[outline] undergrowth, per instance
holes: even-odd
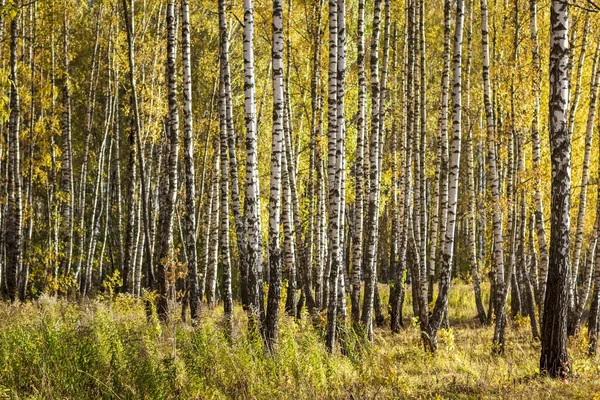
[[[439,350],[434,356],[424,352],[417,328],[410,323],[410,301],[405,306],[405,329],[393,336],[387,328],[376,328],[374,346],[365,346],[351,331],[345,334],[346,351],[343,356],[339,350],[332,356],[325,350],[322,327],[314,326],[306,316],[297,322],[282,313],[277,353],[273,356],[266,353],[258,336],[247,333],[245,313],[236,306],[234,338],[227,337],[222,326],[222,309],[205,310],[197,328],[181,322],[162,324],[157,321],[147,322],[142,301],[121,294],[113,300],[100,299],[76,304],[48,297],[22,304],[0,304],[0,398],[29,399],[217,399],[234,398],[285,399],[464,398],[504,398],[508,399],[565,398],[600,399],[600,363],[586,357],[587,342],[585,329],[569,342],[573,374],[568,380],[553,380],[539,376],[538,367],[540,344],[531,340],[528,319],[518,318],[508,326],[506,354],[500,357],[491,355],[492,327],[481,327],[476,320],[473,297],[470,286],[457,283],[450,294],[450,329],[440,331]]]

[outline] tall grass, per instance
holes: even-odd
[[[423,352],[417,328],[406,318],[407,327],[399,335],[392,335],[387,328],[377,330],[373,347],[360,347],[356,338],[348,334],[347,355],[329,355],[325,349],[322,328],[313,326],[306,317],[297,322],[286,316],[280,320],[280,338],[277,353],[273,356],[266,353],[259,337],[248,334],[244,312],[236,307],[234,338],[227,338],[222,327],[222,309],[204,311],[200,325],[194,328],[179,322],[164,325],[156,321],[147,323],[142,302],[127,296],[119,296],[114,300],[98,300],[76,304],[45,297],[35,302],[0,306],[0,398],[31,399],[184,399],[257,398],[261,399],[382,398],[565,398],[600,399],[600,367],[598,361],[585,358],[585,334],[569,342],[573,363],[574,376],[568,381],[555,381],[538,376],[539,343],[531,342],[528,321],[519,318],[508,327],[506,356],[496,357],[491,354],[492,327],[479,327],[475,320],[473,297],[469,286],[458,284],[452,290],[450,300],[450,318],[452,329],[441,331],[439,352],[434,356]],[[404,316],[412,315],[407,305]]]

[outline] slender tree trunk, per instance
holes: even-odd
[[[566,337],[567,331],[568,287],[569,282],[570,216],[571,164],[571,145],[566,125],[568,106],[568,73],[567,69],[569,44],[568,39],[569,26],[568,17],[568,4],[554,0],[551,2],[550,19],[551,30],[550,41],[550,85],[549,102],[550,124],[549,128],[552,166],[552,198],[550,260],[544,306],[544,315],[542,323],[542,348],[540,362],[540,371],[554,377],[562,377],[569,372]]]
[[[366,94],[365,53],[364,23],[365,5],[365,0],[359,0],[358,7],[357,36],[358,98],[357,132],[355,161],[355,198],[354,225],[352,243],[352,292],[351,296],[352,310],[352,320],[355,325],[359,323],[360,319],[361,262],[363,257],[362,250],[363,246],[364,188],[363,184],[364,162],[365,125],[366,111]]]
[[[287,140],[284,140],[284,148],[282,158],[282,178],[283,182],[282,195],[282,220],[284,236],[283,247],[283,256],[287,280],[287,288],[285,306],[286,312],[292,317],[296,315],[296,301],[297,289],[296,282],[297,278],[296,273],[296,254],[293,228],[292,226],[295,215],[292,215],[292,210],[291,206],[292,198],[290,183],[293,166],[288,165],[288,155],[291,149],[289,148],[290,144]],[[287,138],[287,131],[285,120],[284,124],[284,134]],[[284,117],[287,114],[284,110]],[[289,116],[283,118],[286,120]]]
[[[367,236],[367,243],[365,262],[365,285],[363,307],[361,319],[366,334],[369,340],[373,339],[372,315],[375,287],[377,283],[377,256],[376,258],[379,205],[379,191],[380,187],[378,178],[379,132],[380,93],[379,80],[379,63],[378,50],[381,13],[381,0],[375,0],[370,60],[371,78],[372,108],[371,121],[372,125],[369,155],[370,160],[368,205],[367,224],[366,230]]]
[[[140,116],[136,85],[135,70],[135,56],[133,37],[133,19],[129,17],[127,0],[122,0],[127,35],[128,51],[129,77],[130,81],[132,97],[134,122],[133,120],[133,134],[135,138],[137,154],[138,164],[140,171],[142,210],[144,226],[144,240],[146,244],[144,247],[145,254],[147,287],[150,288],[154,285],[154,273],[151,240],[151,225],[150,210],[148,206],[150,191],[146,179],[146,166],[144,160],[144,155],[142,146],[140,122]],[[147,302],[146,306],[147,316],[150,317],[151,308]]]
[[[326,258],[328,272],[323,279],[329,279],[323,296],[327,298],[327,328],[326,345],[329,352],[333,353],[336,340],[336,331],[338,280],[339,267],[341,262],[340,235],[340,186],[338,182],[337,160],[341,160],[341,155],[338,140],[338,84],[337,80],[338,76],[338,6],[336,0],[329,0],[329,63],[328,106],[328,155],[327,159],[328,209],[328,230],[329,252]]]
[[[137,152],[136,147],[135,129],[131,129],[129,135],[128,151],[129,155],[128,163],[129,179],[127,193],[127,212],[128,216],[126,229],[124,258],[123,281],[124,285],[123,290],[126,293],[131,290],[128,284],[130,275],[132,275],[135,269],[135,249],[137,241],[136,230],[136,218],[138,205],[136,201],[137,185],[137,179],[136,156]]]
[[[206,259],[207,260],[206,269],[206,277],[204,286],[206,294],[206,300],[209,306],[214,307],[216,303],[216,294],[217,268],[219,249],[219,213],[220,207],[219,198],[220,164],[220,150],[219,141],[215,139],[215,149],[213,167],[213,174],[209,212],[210,227],[207,233],[208,242],[205,247],[208,251]]]
[[[398,247],[398,262],[399,266],[396,270],[396,282],[399,286],[401,292],[396,292],[396,300],[395,298],[397,313],[393,321],[392,330],[397,332],[402,324],[402,310],[404,295],[403,279],[404,273],[408,268],[408,259],[407,254],[411,212],[410,204],[413,192],[412,187],[412,134],[409,134],[409,130],[413,125],[409,123],[409,114],[412,118],[411,104],[409,99],[412,99],[412,60],[406,55],[410,54],[410,47],[412,31],[407,29],[403,53],[405,53],[404,72],[403,84],[405,88],[403,91],[402,114],[403,112],[401,135],[400,153],[404,161],[399,182],[399,186],[402,190],[399,206],[399,227],[400,231]],[[411,26],[408,24],[410,8],[407,7],[406,16],[406,26]],[[411,286],[414,287],[411,280]]]
[[[196,210],[195,191],[195,184],[196,178],[194,166],[194,147],[193,128],[192,95],[191,63],[190,56],[190,41],[189,0],[182,0],[181,8],[182,18],[182,48],[184,108],[184,150],[186,197],[185,207],[186,211],[185,226],[185,235],[188,270],[187,282],[189,293],[191,316],[192,320],[198,319],[200,314],[197,257],[195,208]]]
[[[420,145],[419,152],[421,156],[420,161],[419,170],[421,187],[420,194],[421,198],[420,221],[420,238],[421,242],[420,247],[420,292],[423,304],[423,314],[421,318],[423,321],[422,331],[425,332],[428,324],[428,315],[429,311],[428,302],[428,291],[427,250],[428,237],[427,232],[427,195],[426,166],[427,109],[426,48],[425,27],[425,0],[418,1],[419,13],[419,54],[420,60],[419,64],[420,74]],[[386,3],[387,12],[389,13],[389,7]],[[424,311],[427,310],[427,318]]]
[[[248,307],[250,318],[249,322],[251,326],[257,323],[259,314],[264,307],[262,283],[262,248],[260,220],[260,194],[258,174],[257,133],[255,90],[253,42],[254,30],[254,9],[252,0],[244,0],[244,96],[245,100],[244,105],[246,132],[246,176],[245,213],[247,240],[247,254],[248,286],[247,290],[248,302]]]
[[[73,205],[74,201],[73,186],[72,156],[71,123],[71,99],[70,66],[69,43],[69,22],[65,11],[63,30],[64,70],[62,91],[63,99],[62,132],[62,160],[61,183],[61,189],[64,198],[61,211],[62,221],[62,233],[63,255],[61,259],[61,269],[64,275],[69,275],[71,271],[73,244]]]
[[[300,215],[300,202],[297,187],[297,162],[294,156],[292,135],[293,131],[292,117],[289,94],[290,90],[289,83],[289,78],[291,71],[290,40],[288,36],[286,45],[287,51],[287,62],[286,75],[287,87],[284,87],[285,107],[283,118],[284,126],[284,134],[285,150],[282,156],[284,163],[284,182],[287,180],[289,188],[290,202],[290,215],[292,216],[290,223],[291,233],[295,236],[288,240],[288,244],[293,244],[292,248],[294,252],[294,276],[297,277],[300,273],[300,280],[304,297],[306,302],[309,313],[313,315],[315,311],[315,301],[311,289],[311,266],[309,260],[309,250],[306,246],[303,239],[303,230]],[[293,297],[289,297],[288,310],[290,313],[295,309],[296,305],[291,303],[291,298],[295,299],[295,292]],[[295,282],[288,287],[288,297],[290,294],[289,288],[296,292],[297,286]],[[291,20],[291,3],[288,12],[289,17]],[[289,28],[290,19],[288,20],[288,32]],[[287,179],[285,176],[287,169]]]
[[[111,199],[109,195],[104,201],[100,214],[100,218],[104,217],[103,225],[104,231],[102,239],[102,243],[98,260],[98,281],[103,283],[105,275],[106,275],[103,268],[105,259],[105,252],[108,241],[108,234],[111,229],[110,224],[111,219],[110,216]],[[107,168],[106,171],[106,183],[102,189],[107,193],[111,193],[112,189],[112,181],[111,168],[113,148],[113,138],[111,135],[108,151],[108,159],[106,163]],[[113,105],[110,124],[114,124],[114,115],[116,111],[114,104],[116,104],[116,99],[113,103]],[[90,287],[90,292],[96,288]],[[92,265],[90,261],[90,270]],[[109,245],[109,252],[110,250],[110,243]],[[111,264],[113,264],[112,259],[111,260]]]
[[[283,87],[283,65],[282,61],[283,51],[283,10],[281,0],[273,0],[273,25],[272,48],[273,80],[273,123],[271,157],[271,165],[269,211],[269,262],[270,276],[267,309],[264,334],[266,345],[270,352],[274,352],[278,339],[279,304],[281,296],[281,253],[279,235],[280,225],[281,193],[281,161],[284,138],[283,129],[284,98]]]
[[[312,269],[314,264],[318,272],[318,258],[317,244],[314,239],[319,240],[319,222],[318,218],[320,207],[319,209],[318,191],[317,187],[320,183],[315,180],[320,167],[317,158],[317,137],[321,128],[321,102],[319,86],[320,78],[320,67],[322,24],[322,16],[323,0],[315,0],[314,11],[316,21],[311,30],[314,38],[312,54],[311,97],[311,123],[310,140],[309,144],[310,150],[308,193],[310,200],[310,207],[308,241],[306,245],[306,250],[309,253],[305,273],[309,274],[308,288],[303,288],[303,291],[311,291],[312,281]],[[315,286],[315,309],[321,308],[321,295]],[[319,288],[321,287],[320,280],[316,277]]]
[[[6,297],[12,301],[16,299],[18,292],[19,273],[22,267],[22,248],[23,244],[22,229],[22,202],[20,164],[19,136],[20,126],[20,100],[18,91],[17,54],[19,27],[19,15],[17,12],[10,22],[10,77],[11,81],[10,98],[10,110],[8,128],[8,178],[7,182],[8,192],[8,201],[6,227],[6,259],[7,263],[6,272]],[[18,10],[19,2],[15,1],[14,5]]]
[[[450,38],[451,0],[444,0],[444,40],[443,63],[441,89],[440,122],[439,120],[440,132],[439,147],[440,167],[439,200],[438,198],[439,209],[439,239],[432,236],[432,253],[438,268],[441,264],[441,259],[437,254],[443,250],[446,231],[447,221],[448,199],[448,180],[449,166],[448,161],[449,157],[448,150],[448,126],[449,88],[450,54]],[[430,272],[430,291],[433,292],[434,280],[438,271],[432,269]]]
[[[157,314],[162,321],[167,320],[169,316],[169,293],[174,282],[170,282],[169,276],[174,269],[173,248],[173,228],[174,210],[178,185],[178,155],[179,143],[178,139],[179,123],[177,96],[176,52],[177,42],[174,0],[167,2],[166,17],[168,34],[167,43],[167,77],[169,112],[165,132],[167,136],[166,145],[166,152],[164,161],[163,182],[161,186],[161,197],[163,201],[160,211],[158,232],[160,233],[157,249],[157,266],[156,289],[158,293],[157,308]]]
[[[467,136],[466,140],[469,201],[468,228],[469,257],[471,265],[471,273],[473,281],[473,287],[478,317],[481,324],[485,324],[487,318],[483,304],[481,291],[479,271],[479,260],[477,256],[476,237],[476,207],[475,176],[473,142],[473,132],[472,113],[470,103],[471,96],[470,94],[471,80],[470,80],[472,60],[472,36],[473,14],[473,0],[468,0],[467,5],[468,13],[467,36],[467,63],[465,69],[465,92],[466,130]]]
[[[530,31],[533,44],[532,57],[535,75],[531,82],[534,86],[535,100],[532,124],[532,162],[534,173],[539,175],[541,154],[540,147],[539,121],[541,97],[541,65],[538,41],[537,14],[537,0],[530,0]],[[535,213],[536,232],[540,256],[539,276],[538,303],[540,310],[540,319],[542,318],[549,261],[545,228],[543,205],[540,187],[540,177],[533,179],[534,191]]]
[[[528,260],[527,264],[530,271],[528,271],[532,285],[534,293],[534,301],[536,300],[539,294],[538,267],[538,259],[535,247],[534,233],[535,227],[535,213],[533,212],[530,216],[529,228],[528,247]]]
[[[391,279],[389,304],[390,312],[390,327],[393,333],[397,333],[402,325],[402,308],[401,300],[404,291],[403,282],[403,275],[404,271],[403,266],[399,261],[399,256],[401,233],[401,216],[403,212],[403,194],[399,193],[400,189],[402,172],[399,173],[399,165],[403,159],[402,155],[398,156],[398,133],[397,114],[393,114],[391,130],[392,176],[392,206],[391,237],[392,241],[390,247]],[[394,109],[398,106],[397,97],[397,91],[399,87],[397,76],[398,55],[397,50],[397,30],[395,22],[392,37],[392,48],[393,54],[392,63],[393,85],[395,90],[391,100],[391,108]],[[399,106],[404,110],[404,100]],[[403,98],[406,93],[403,89]]]
[[[43,110],[41,110],[41,115],[36,115],[36,69],[37,29],[37,2],[29,6],[29,24],[30,28],[29,35],[30,36],[29,45],[30,93],[31,98],[29,110],[29,166],[27,188],[26,192],[27,206],[30,215],[27,221],[26,233],[24,234],[23,243],[22,258],[25,260],[21,268],[21,275],[19,281],[19,296],[21,301],[26,300],[27,289],[29,281],[30,265],[32,264],[28,255],[28,244],[32,243],[35,210],[34,205],[33,181],[34,177],[34,151],[35,145],[34,130],[36,122],[43,116]],[[1,271],[0,273],[0,286],[1,284]]]
[[[79,196],[76,214],[79,219],[76,244],[77,242],[79,255],[75,272],[75,280],[78,280],[85,252],[85,243],[86,235],[85,228],[87,183],[88,165],[90,141],[93,125],[94,110],[96,94],[95,81],[97,64],[98,44],[100,33],[100,21],[102,13],[101,5],[98,9],[96,25],[96,31],[93,50],[88,92],[87,96],[86,111],[86,129],[85,140],[79,186]],[[124,285],[126,286],[125,282],[128,278],[123,276]]]
[[[423,229],[425,222],[425,179],[423,172],[424,153],[423,132],[425,128],[424,114],[425,110],[422,106],[423,79],[419,80],[419,75],[422,79],[425,72],[422,68],[424,60],[421,56],[421,35],[417,28],[421,23],[421,4],[417,1],[411,1],[408,8],[409,50],[408,60],[409,64],[408,82],[410,97],[407,117],[409,124],[407,134],[412,136],[413,156],[414,193],[413,204],[414,208],[408,242],[411,258],[411,285],[413,289],[415,311],[419,318],[421,333],[425,348],[429,347],[428,327],[429,323],[429,310],[427,298],[427,270],[424,250],[426,235]]]
[[[511,134],[509,139],[506,192],[507,203],[509,211],[507,225],[509,229],[507,233],[509,246],[508,274],[511,278],[507,280],[507,286],[510,281],[511,289],[511,311],[513,319],[519,314],[523,314],[522,290],[520,277],[522,275],[517,265],[518,237],[518,233],[521,222],[518,207],[517,174],[519,155],[521,148],[519,145],[518,135],[516,126],[517,104],[515,104],[515,95],[516,91],[515,80],[519,79],[518,61],[520,24],[519,23],[519,3],[515,0],[513,13],[514,19],[513,50],[512,58],[513,68],[513,72],[510,83],[510,114]]]
[[[224,315],[227,332],[231,337],[233,325],[233,307],[231,282],[232,278],[232,273],[229,243],[229,183],[228,140],[227,95],[226,75],[228,74],[227,68],[227,63],[224,58],[228,51],[228,42],[225,11],[225,0],[219,1],[219,14],[221,46],[220,63],[221,74],[220,91],[220,111],[219,115],[220,123],[220,195],[219,241],[220,259],[219,264],[223,279],[221,292],[224,302]]]
[[[347,254],[344,251],[347,234],[345,228],[346,224],[346,191],[345,187],[346,173],[346,152],[345,142],[346,138],[345,101],[346,49],[346,9],[345,0],[337,0],[338,36],[338,43],[337,48],[338,52],[337,69],[337,143],[335,175],[336,185],[339,189],[338,200],[338,228],[339,232],[338,245],[338,284],[337,291],[336,326],[342,345],[342,351],[345,352],[344,341],[347,315],[346,310],[346,287],[345,262]]]
[[[115,100],[115,106],[113,129],[114,139],[114,177],[115,181],[114,183],[116,215],[115,217],[116,233],[116,237],[118,252],[118,268],[123,278],[124,287],[120,290],[125,291],[125,278],[126,266],[124,260],[124,256],[125,252],[123,231],[122,190],[121,165],[121,134],[119,114],[120,110],[120,101],[119,72],[117,63],[113,62],[114,76]],[[113,54],[113,61],[115,57]],[[132,275],[132,281],[134,280]],[[131,290],[131,288],[126,289]]]
[[[327,242],[326,237],[327,233],[326,222],[326,204],[325,181],[324,163],[319,153],[317,157],[317,180],[318,186],[317,201],[317,239],[315,249],[317,255],[315,260],[316,268],[316,280],[315,289],[317,301],[321,309],[325,309],[327,305],[326,295],[328,286],[328,281],[325,275],[325,269],[327,249]]]
[[[437,333],[443,321],[443,317],[448,311],[448,296],[451,282],[452,270],[452,264],[458,193],[458,186],[460,162],[462,123],[462,50],[464,15],[464,5],[463,0],[457,0],[456,23],[454,39],[453,74],[453,110],[452,114],[453,120],[453,131],[451,155],[449,162],[448,221],[446,230],[440,269],[440,280],[439,291],[429,329],[430,346],[433,351],[437,344]]]
[[[226,125],[228,137],[227,142],[229,158],[229,164],[232,211],[234,218],[240,264],[240,283],[242,303],[245,307],[247,304],[247,279],[248,271],[246,250],[247,246],[247,242],[241,210],[239,188],[238,170],[236,144],[236,137],[234,127],[232,97],[231,80],[229,58],[229,41],[225,11],[227,6],[223,3],[223,11],[220,17],[223,21],[220,22],[221,48],[221,53],[220,58],[222,66],[223,78],[225,87],[226,111]],[[220,168],[224,168],[222,164]]]
[[[572,313],[569,314],[568,321],[568,335],[572,336],[576,334],[578,330],[583,312],[588,299],[591,287],[592,279],[593,274],[599,274],[594,271],[594,266],[599,264],[600,261],[597,250],[598,232],[600,225],[600,203],[597,202],[596,211],[597,209],[593,234],[584,262],[585,266],[585,272],[583,278],[583,285],[582,290],[578,297],[576,306]]]
[[[526,189],[524,180],[525,170],[525,160],[523,140],[522,135],[518,135],[519,159],[519,179],[518,184],[520,188],[520,221],[518,245],[518,264],[517,268],[521,277],[521,289],[524,294],[523,298],[525,307],[524,311],[529,315],[530,323],[532,330],[532,336],[534,340],[538,340],[540,336],[539,333],[538,322],[536,314],[534,290],[531,280],[531,275],[528,270],[527,265],[526,243],[527,215]]]
[[[482,77],[484,89],[483,95],[487,125],[488,159],[488,178],[492,198],[493,238],[494,245],[493,249],[494,269],[494,286],[495,304],[494,308],[496,320],[493,342],[494,346],[493,352],[502,353],[504,349],[504,329],[506,321],[504,310],[504,293],[505,288],[504,271],[504,257],[502,223],[502,211],[500,203],[500,187],[495,148],[496,138],[496,128],[491,99],[490,76],[490,63],[488,35],[488,13],[487,0],[481,0],[482,38],[482,52],[483,56],[482,67]]]
[[[102,141],[98,152],[97,173],[93,188],[93,195],[92,199],[90,220],[88,228],[89,236],[89,241],[85,250],[85,264],[82,270],[80,293],[83,296],[88,296],[91,291],[92,285],[92,263],[95,252],[95,247],[97,243],[98,221],[101,215],[103,204],[99,206],[101,188],[103,184],[104,165],[107,149],[108,135],[110,127],[110,122],[112,118],[112,92],[109,84],[105,109],[104,130]]]
[[[570,139],[574,131],[575,119],[582,90],[582,80],[583,70],[587,49],[587,45],[589,36],[591,16],[590,13],[586,13],[586,19],[581,42],[575,78],[575,90],[572,92],[572,83],[570,80],[572,65],[572,61],[569,70],[569,102],[567,126]],[[572,45],[570,49],[570,56],[574,58],[574,54],[576,39],[571,40]],[[572,29],[573,36],[577,34],[577,29]]]

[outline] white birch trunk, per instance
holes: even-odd
[[[270,190],[269,207],[269,273],[270,277],[267,308],[265,338],[268,349],[273,353],[278,339],[278,328],[279,306],[281,295],[281,254],[279,234],[280,227],[281,191],[281,162],[283,146],[283,123],[284,103],[283,80],[283,12],[281,0],[273,0],[273,26],[272,49],[273,91],[273,122],[271,152]]]
[[[248,305],[250,316],[250,324],[255,323],[262,307],[263,302],[262,287],[262,255],[260,217],[260,192],[258,174],[257,132],[255,88],[253,43],[254,31],[254,7],[253,0],[244,0],[244,42],[243,46],[244,60],[244,106],[246,133],[246,181],[245,204],[245,218],[247,238],[248,278]]]
[[[449,163],[449,176],[448,207],[447,215],[448,221],[445,234],[445,239],[443,243],[442,260],[440,268],[440,282],[439,291],[430,325],[430,345],[432,349],[436,349],[437,339],[437,332],[448,309],[448,296],[451,282],[452,270],[452,262],[454,246],[454,236],[456,221],[461,145],[462,121],[462,50],[464,15],[464,5],[463,0],[457,0],[456,21],[454,40],[453,73],[453,89],[452,93],[453,105],[453,132],[451,152]]]

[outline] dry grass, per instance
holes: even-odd
[[[499,357],[491,355],[492,327],[481,327],[476,323],[473,297],[469,286],[457,283],[450,294],[451,330],[440,331],[440,347],[436,356],[423,352],[417,328],[406,318],[407,327],[398,335],[392,335],[388,329],[377,329],[374,346],[358,346],[358,339],[349,335],[348,354],[331,356],[325,351],[321,327],[314,328],[305,318],[298,323],[287,317],[282,318],[278,353],[274,357],[265,354],[259,339],[247,335],[245,314],[236,307],[235,337],[228,341],[221,328],[222,309],[206,311],[198,329],[180,323],[169,325],[146,322],[142,302],[121,295],[115,301],[99,300],[77,305],[45,297],[33,303],[0,306],[0,397],[23,399],[117,399],[258,398],[262,399],[345,398],[359,399],[412,398],[438,398],[469,399],[473,398],[544,399],[563,398],[600,399],[600,364],[586,357],[587,342],[585,332],[569,341],[573,375],[566,381],[538,377],[539,344],[531,340],[528,319],[517,319],[508,327],[506,355]],[[404,315],[410,315],[410,301],[406,302]],[[383,301],[387,294],[382,286]]]

